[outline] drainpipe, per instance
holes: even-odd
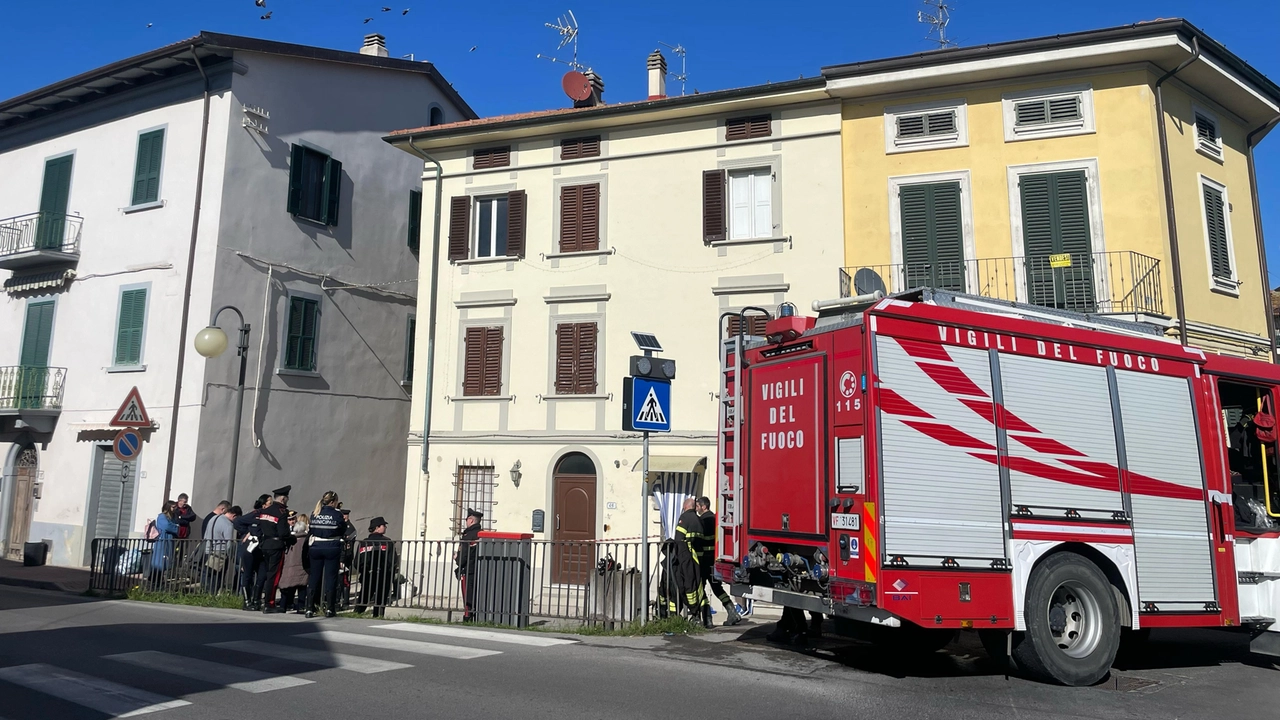
[[[192,44],[190,52],[203,79],[203,112],[193,212],[180,325],[171,426],[165,473],[163,498],[168,499],[171,490],[176,448],[176,444],[185,357],[195,258],[201,208],[210,108],[210,83],[209,78]]]
[[[1258,141],[1280,122],[1279,115],[1246,135],[1246,154],[1249,177],[1255,229],[1261,276],[1263,283],[1262,288],[1270,352],[1269,362],[1276,362],[1276,328],[1270,300],[1271,290],[1260,209],[1254,159],[1255,136],[1259,136]]]
[[[1192,36],[1192,55],[1174,69],[1161,76],[1155,84],[1156,106],[1158,118],[1158,133],[1159,137],[1167,220],[1169,232],[1171,271],[1173,275],[1175,302],[1179,336],[1182,345],[1188,345],[1187,328],[1179,249],[1166,126],[1161,87],[1164,82],[1184,69],[1201,56],[1197,37]]]
[[[440,238],[443,168],[439,161],[415,145],[411,136],[408,143],[410,149],[425,161],[433,163],[436,169],[435,184],[435,199],[432,238],[432,255],[430,297],[429,307],[425,388],[423,393],[424,407],[424,418],[422,434],[421,471],[428,475],[429,449],[434,373],[435,345],[438,304],[438,285],[440,265]]]

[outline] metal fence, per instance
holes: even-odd
[[[1159,259],[1131,251],[1094,252],[1083,256],[1068,254],[1044,256],[981,258],[952,262],[899,264],[849,267],[840,269],[840,288],[842,297],[865,294],[879,290],[886,293],[900,292],[920,287],[930,287],[1080,312],[1097,313],[1163,313]]]
[[[641,542],[566,542],[484,538],[473,547],[455,540],[357,541],[344,546],[339,592],[339,610],[396,609],[443,612],[454,621],[469,613],[477,621],[524,627],[534,619],[552,619],[610,626],[633,622],[667,609],[667,596],[659,589],[670,585],[672,553],[663,551],[662,543],[650,541],[651,587],[643,587]],[[253,564],[242,543],[221,544],[197,539],[169,539],[150,542],[139,537],[93,540],[90,587],[96,591],[120,594],[134,589],[176,595],[222,596],[230,601],[245,597],[244,587],[253,583],[245,567]],[[468,553],[466,574],[457,573],[459,554]],[[289,552],[304,552],[305,538]],[[282,596],[306,597],[281,588]]]
[[[10,255],[40,250],[47,250],[65,253],[78,253],[83,219],[77,215],[48,212],[38,212],[0,220],[0,257]]]
[[[67,368],[54,367],[6,366],[0,368],[0,409],[60,409],[62,404],[63,388]]]

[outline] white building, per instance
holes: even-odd
[[[563,540],[633,538],[641,535],[640,435],[622,431],[621,389],[630,356],[638,353],[630,331],[653,332],[678,367],[672,398],[673,433],[652,436],[653,468],[695,480],[695,491],[714,497],[718,391],[717,336],[722,313],[754,305],[773,311],[784,300],[805,308],[814,299],[839,295],[828,269],[843,259],[840,110],[818,78],[677,97],[664,96],[661,55],[651,56],[650,100],[505,116],[395,132],[386,140],[410,153],[440,161],[442,175],[427,161],[423,190],[423,246],[430,242],[438,181],[441,194],[434,377],[415,376],[403,523],[427,538],[449,537],[467,506],[481,508],[492,528]],[[431,265],[424,249],[418,317],[430,316]],[[424,368],[431,339],[420,333],[417,354]],[[427,397],[431,400],[425,447],[422,439]]]
[[[186,491],[201,516],[225,498],[248,507],[262,491],[292,483],[294,505],[307,511],[323,490],[336,489],[359,518],[396,513],[401,506],[417,265],[413,235],[421,164],[380,141],[388,128],[466,120],[475,114],[431,64],[388,58],[381,36],[370,36],[359,54],[202,32],[196,37],[103,67],[0,103],[0,219],[0,269],[10,271],[0,308],[0,537],[10,558],[28,541],[50,541],[54,564],[85,565],[94,538],[139,532],[165,499]],[[238,363],[234,312],[220,315],[232,349],[209,361],[191,351],[192,338],[224,304],[237,307],[252,327],[236,482],[230,483]],[[139,455],[125,470],[112,452],[109,419],[133,386],[138,387],[153,422]]]

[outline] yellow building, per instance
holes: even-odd
[[[845,248],[842,290],[855,294],[882,288],[891,292],[926,285],[1071,310],[1123,315],[1165,324],[1170,334],[1212,351],[1270,358],[1272,323],[1251,150],[1280,119],[1280,88],[1185,20],[1170,20],[1053,37],[939,51],[825,68],[828,94],[842,100]]]

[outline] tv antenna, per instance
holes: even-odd
[[[943,49],[958,46],[955,41],[947,37],[946,30],[949,24],[951,7],[946,0],[921,0],[928,10],[919,10],[917,16],[917,21],[931,26],[925,38],[938,44],[939,49]]]
[[[670,72],[668,74],[681,83],[681,95],[685,95],[685,85],[687,78],[686,62],[687,50],[684,46],[678,43],[675,46],[659,41],[659,44],[668,47],[674,54],[680,58],[681,66],[681,70],[678,74]]]
[[[578,62],[578,42],[579,26],[572,11],[568,10],[566,14],[557,19],[556,23],[544,23],[545,27],[556,30],[561,38],[556,50],[561,50],[572,44],[572,56],[569,61],[539,53],[536,57],[567,65],[574,71],[581,71],[589,68]]]

